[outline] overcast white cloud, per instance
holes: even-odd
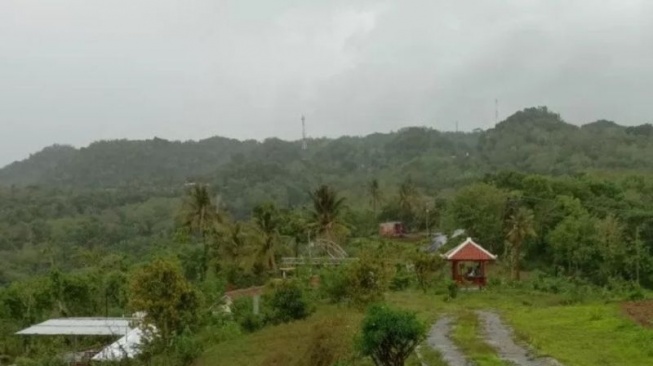
[[[310,135],[364,134],[418,124],[451,130],[457,120],[462,129],[490,128],[494,121],[494,99],[499,98],[502,117],[527,106],[547,105],[572,123],[584,123],[605,117],[626,125],[652,122],[653,48],[653,2],[642,0],[587,0],[379,1],[121,0],[1,0],[0,5],[0,166],[56,142],[83,146],[97,139],[162,137],[172,139],[193,139],[219,135],[241,138],[263,138],[271,136],[294,139],[301,135],[299,116],[306,113]]]

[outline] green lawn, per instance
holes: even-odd
[[[444,302],[441,295],[425,295],[416,291],[389,294],[389,302],[421,313],[423,318],[434,319],[438,313],[467,314],[466,310],[479,309],[494,309],[501,313],[504,320],[513,327],[517,336],[532,346],[542,355],[552,356],[568,366],[595,366],[599,365],[628,366],[644,366],[653,365],[653,330],[639,326],[621,313],[618,304],[598,302],[580,305],[560,305],[562,296],[549,294],[536,294],[519,291],[506,291],[462,292],[455,300]],[[494,359],[482,345],[477,344],[469,350],[468,356],[481,364],[494,365]],[[460,340],[473,341],[470,320],[466,319],[453,336]]]
[[[543,308],[517,308],[504,313],[505,318],[512,324],[521,337],[533,345],[541,354],[550,355],[568,366],[588,366],[613,365],[644,366],[653,365],[653,330],[644,328],[623,316],[616,304],[594,304],[590,305],[562,306]]]
[[[355,334],[363,317],[362,313],[346,307],[322,306],[318,311],[306,320],[275,326],[270,326],[256,332],[231,340],[220,343],[206,351],[197,361],[194,365],[201,366],[286,366],[319,364],[320,360],[314,359],[315,355],[310,352],[314,348],[318,356],[326,357],[327,349],[333,352],[335,358],[346,360],[353,357],[353,342]],[[371,364],[357,362],[356,366],[367,366]],[[319,351],[322,346],[325,350]]]
[[[561,306],[560,296],[544,294],[533,294],[517,291],[505,291],[463,292],[453,301],[445,301],[443,295],[424,294],[418,291],[407,291],[388,294],[387,301],[394,306],[416,311],[421,319],[430,323],[445,313],[460,317],[452,337],[470,357],[480,365],[505,365],[491,348],[484,343],[480,337],[475,315],[471,310],[478,309],[493,309],[499,312],[507,323],[512,325],[519,338],[535,347],[540,354],[552,356],[568,366],[598,366],[602,365],[627,366],[653,365],[653,330],[641,327],[622,315],[617,304],[596,303],[580,305]],[[365,360],[351,360],[354,354],[353,341],[363,314],[348,307],[319,306],[318,312],[306,320],[278,326],[268,327],[260,331],[218,344],[207,350],[197,362],[197,366],[227,365],[232,366],[317,365],[310,350],[322,345],[326,348],[333,348],[341,359],[347,359],[350,366],[367,366],[372,364]],[[438,354],[431,353],[435,360],[432,366],[440,366]],[[409,365],[418,365],[417,359],[413,358]]]

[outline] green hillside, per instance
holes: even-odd
[[[418,311],[420,319],[431,321],[448,312],[458,321],[451,337],[478,364],[502,364],[497,353],[480,339],[479,320],[472,310],[492,308],[499,310],[530,344],[573,365],[585,365],[602,358],[596,347],[581,353],[585,339],[579,339],[569,351],[554,334],[542,331],[546,325],[540,315],[560,311],[560,326],[574,337],[584,334],[605,335],[617,326],[626,339],[638,339],[651,334],[618,314],[617,300],[645,298],[653,284],[653,126],[622,127],[611,121],[599,121],[580,127],[569,124],[545,108],[530,108],[512,115],[492,129],[470,133],[451,133],[413,126],[393,133],[333,139],[311,139],[305,151],[299,141],[239,141],[217,137],[195,142],[105,140],[80,149],[55,145],[0,170],[0,363],[34,364],[17,357],[48,360],[52,350],[73,347],[64,337],[46,342],[22,340],[12,334],[20,328],[51,317],[121,315],[146,308],[160,312],[147,320],[166,327],[165,342],[152,349],[150,365],[219,364],[222,356],[234,364],[313,365],[318,354],[330,354],[324,365],[370,365],[356,353],[352,339],[363,316],[364,305],[384,299],[397,306]],[[456,293],[448,279],[449,270],[437,258],[421,251],[430,241],[426,233],[450,233],[461,228],[499,257],[488,293],[467,294],[455,302]],[[318,255],[307,243],[315,238],[339,245],[358,261],[339,269],[296,271],[294,285],[279,284],[282,257]],[[251,303],[236,303],[233,317],[221,318],[215,311],[226,289],[266,285],[262,315],[251,316]],[[409,237],[399,240],[378,237],[378,222],[400,219],[409,231]],[[618,348],[603,346],[610,360],[624,359]],[[280,334],[294,348],[277,352]],[[637,354],[637,365],[651,361],[646,349]],[[593,324],[578,320],[577,314],[589,309]],[[81,345],[95,347],[101,340],[89,339]],[[307,285],[319,274],[320,288]],[[445,249],[459,243],[461,238],[450,240]],[[409,364],[420,364],[414,353]],[[316,346],[305,346],[306,337]],[[159,298],[172,302],[160,305]]]

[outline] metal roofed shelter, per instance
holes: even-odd
[[[126,358],[133,358],[140,353],[140,349],[143,339],[149,336],[140,328],[136,328],[131,330],[123,337],[108,346],[91,358],[92,361],[117,361]]]
[[[51,319],[41,323],[32,326],[16,333],[18,335],[72,335],[95,336],[125,336],[132,328],[129,324],[135,319],[129,318],[59,318],[57,319]]]
[[[142,337],[142,333],[139,328],[133,328],[138,318],[63,318],[51,319],[17,332],[16,335],[73,336],[75,345],[73,353],[69,355],[69,364],[85,364],[90,360],[106,361],[119,360],[126,357],[131,358],[138,353]],[[92,351],[77,352],[77,336],[96,336],[121,337],[118,341],[114,342],[99,353]]]
[[[480,287],[484,287],[487,283],[486,271],[487,263],[496,260],[497,256],[491,253],[468,237],[464,242],[442,255],[442,257],[452,263],[452,279],[459,284],[471,283]],[[468,273],[463,273],[462,266],[464,266],[463,262],[471,262],[476,263],[476,267],[470,269]]]

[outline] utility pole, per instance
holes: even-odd
[[[313,275],[312,274],[313,272],[312,269],[312,253],[311,249],[313,245],[312,241],[311,240],[311,234],[310,230],[307,231],[308,245],[308,256],[309,270],[309,274]]]
[[[498,124],[499,114],[499,110],[498,99],[495,99],[495,125]]]

